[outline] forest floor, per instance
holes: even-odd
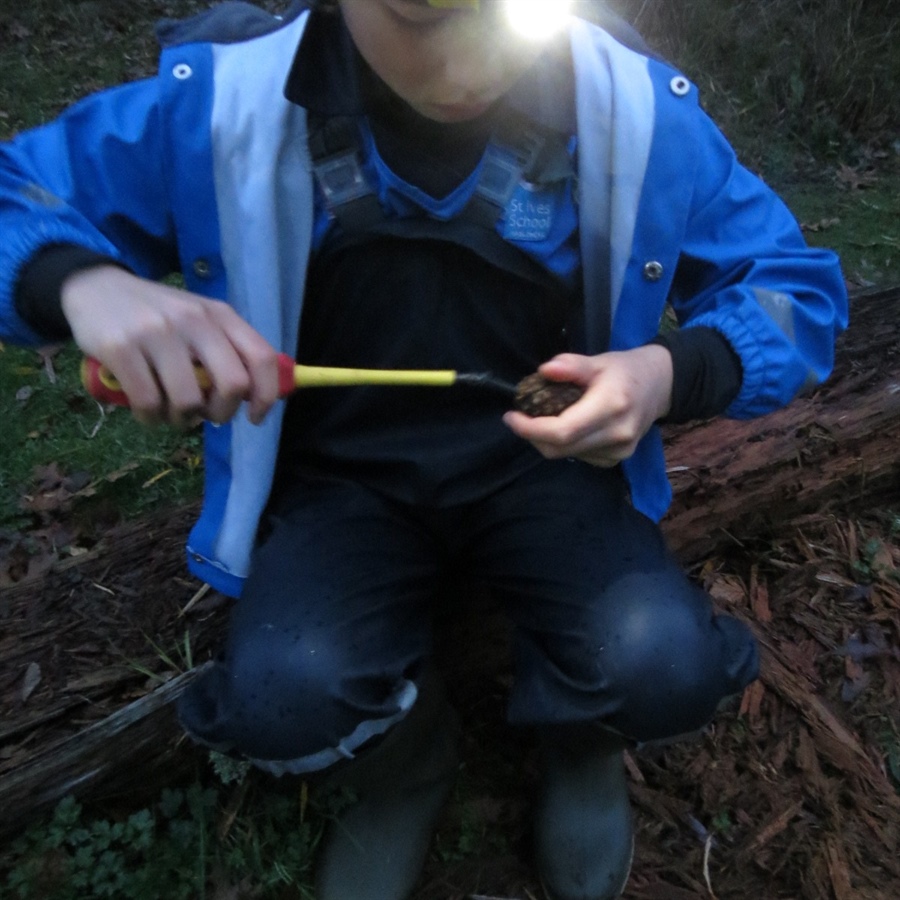
[[[834,508],[785,523],[778,533],[705,560],[692,573],[708,588],[719,607],[750,622],[762,646],[763,678],[725,708],[702,734],[664,748],[634,748],[627,754],[629,785],[636,817],[636,857],[626,896],[635,900],[675,900],[746,897],[857,900],[896,900],[900,895],[900,521],[897,512],[854,509],[851,501],[846,512]],[[201,586],[184,575],[182,542],[193,507],[111,528],[91,551],[52,567],[40,577],[6,589],[0,611],[0,699],[4,713],[0,741],[0,782],[42,749],[81,731],[155,688],[176,671],[209,658],[221,638],[229,601],[213,593],[197,596]],[[463,619],[449,624],[457,645],[447,645],[452,694],[466,725],[459,789],[446,810],[417,900],[461,900],[472,896],[524,900],[541,897],[530,862],[528,813],[534,782],[534,760],[529,738],[504,725],[503,710],[510,674],[503,629],[492,614],[486,620],[497,639],[485,636],[485,622],[468,609]],[[160,735],[170,746],[166,776],[146,779],[136,771],[132,783],[154,791],[206,756],[170,734]],[[94,797],[100,811],[138,805],[146,798],[133,790],[126,796]],[[65,489],[45,490],[45,507],[52,511]]]

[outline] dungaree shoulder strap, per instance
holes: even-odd
[[[456,218],[494,231],[504,215],[515,188],[522,182],[543,186],[565,180],[574,174],[564,136],[531,123],[525,116],[510,114],[496,129],[486,149],[472,197]],[[375,229],[388,218],[377,199],[377,187],[370,183],[363,166],[363,143],[359,118],[350,116],[315,118],[310,122],[309,146],[315,178],[321,190],[327,208],[348,235]]]

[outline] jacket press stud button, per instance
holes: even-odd
[[[211,270],[209,263],[204,259],[200,258],[195,260],[192,267],[195,275],[200,278],[209,278]]]
[[[661,263],[657,261],[648,261],[643,268],[643,277],[648,281],[653,282],[657,282],[663,277],[664,269]]]
[[[670,90],[675,96],[682,97],[687,95],[690,91],[691,85],[689,80],[683,76],[676,76],[670,80]]]
[[[188,64],[182,63],[173,66],[172,73],[175,78],[179,80],[186,80],[192,76],[192,69]]]

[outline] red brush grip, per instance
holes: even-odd
[[[129,399],[119,385],[112,373],[95,358],[85,357],[81,365],[81,376],[83,384],[90,395],[99,401],[126,407],[130,405]],[[286,397],[295,390],[295,363],[289,355],[281,353],[278,357],[278,388],[280,397]],[[198,368],[198,376],[205,376],[205,372]]]
[[[97,359],[87,357],[82,360],[81,369],[81,375],[82,381],[88,393],[98,401],[127,407],[130,405],[127,395],[122,391],[113,375]]]
[[[280,397],[286,397],[294,391],[295,387],[295,365],[294,360],[288,355],[283,353],[278,355],[278,384]]]

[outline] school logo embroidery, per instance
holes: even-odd
[[[547,239],[551,231],[558,206],[558,196],[556,191],[530,189],[521,184],[516,189],[507,206],[504,236],[507,240],[531,242],[543,241]]]

